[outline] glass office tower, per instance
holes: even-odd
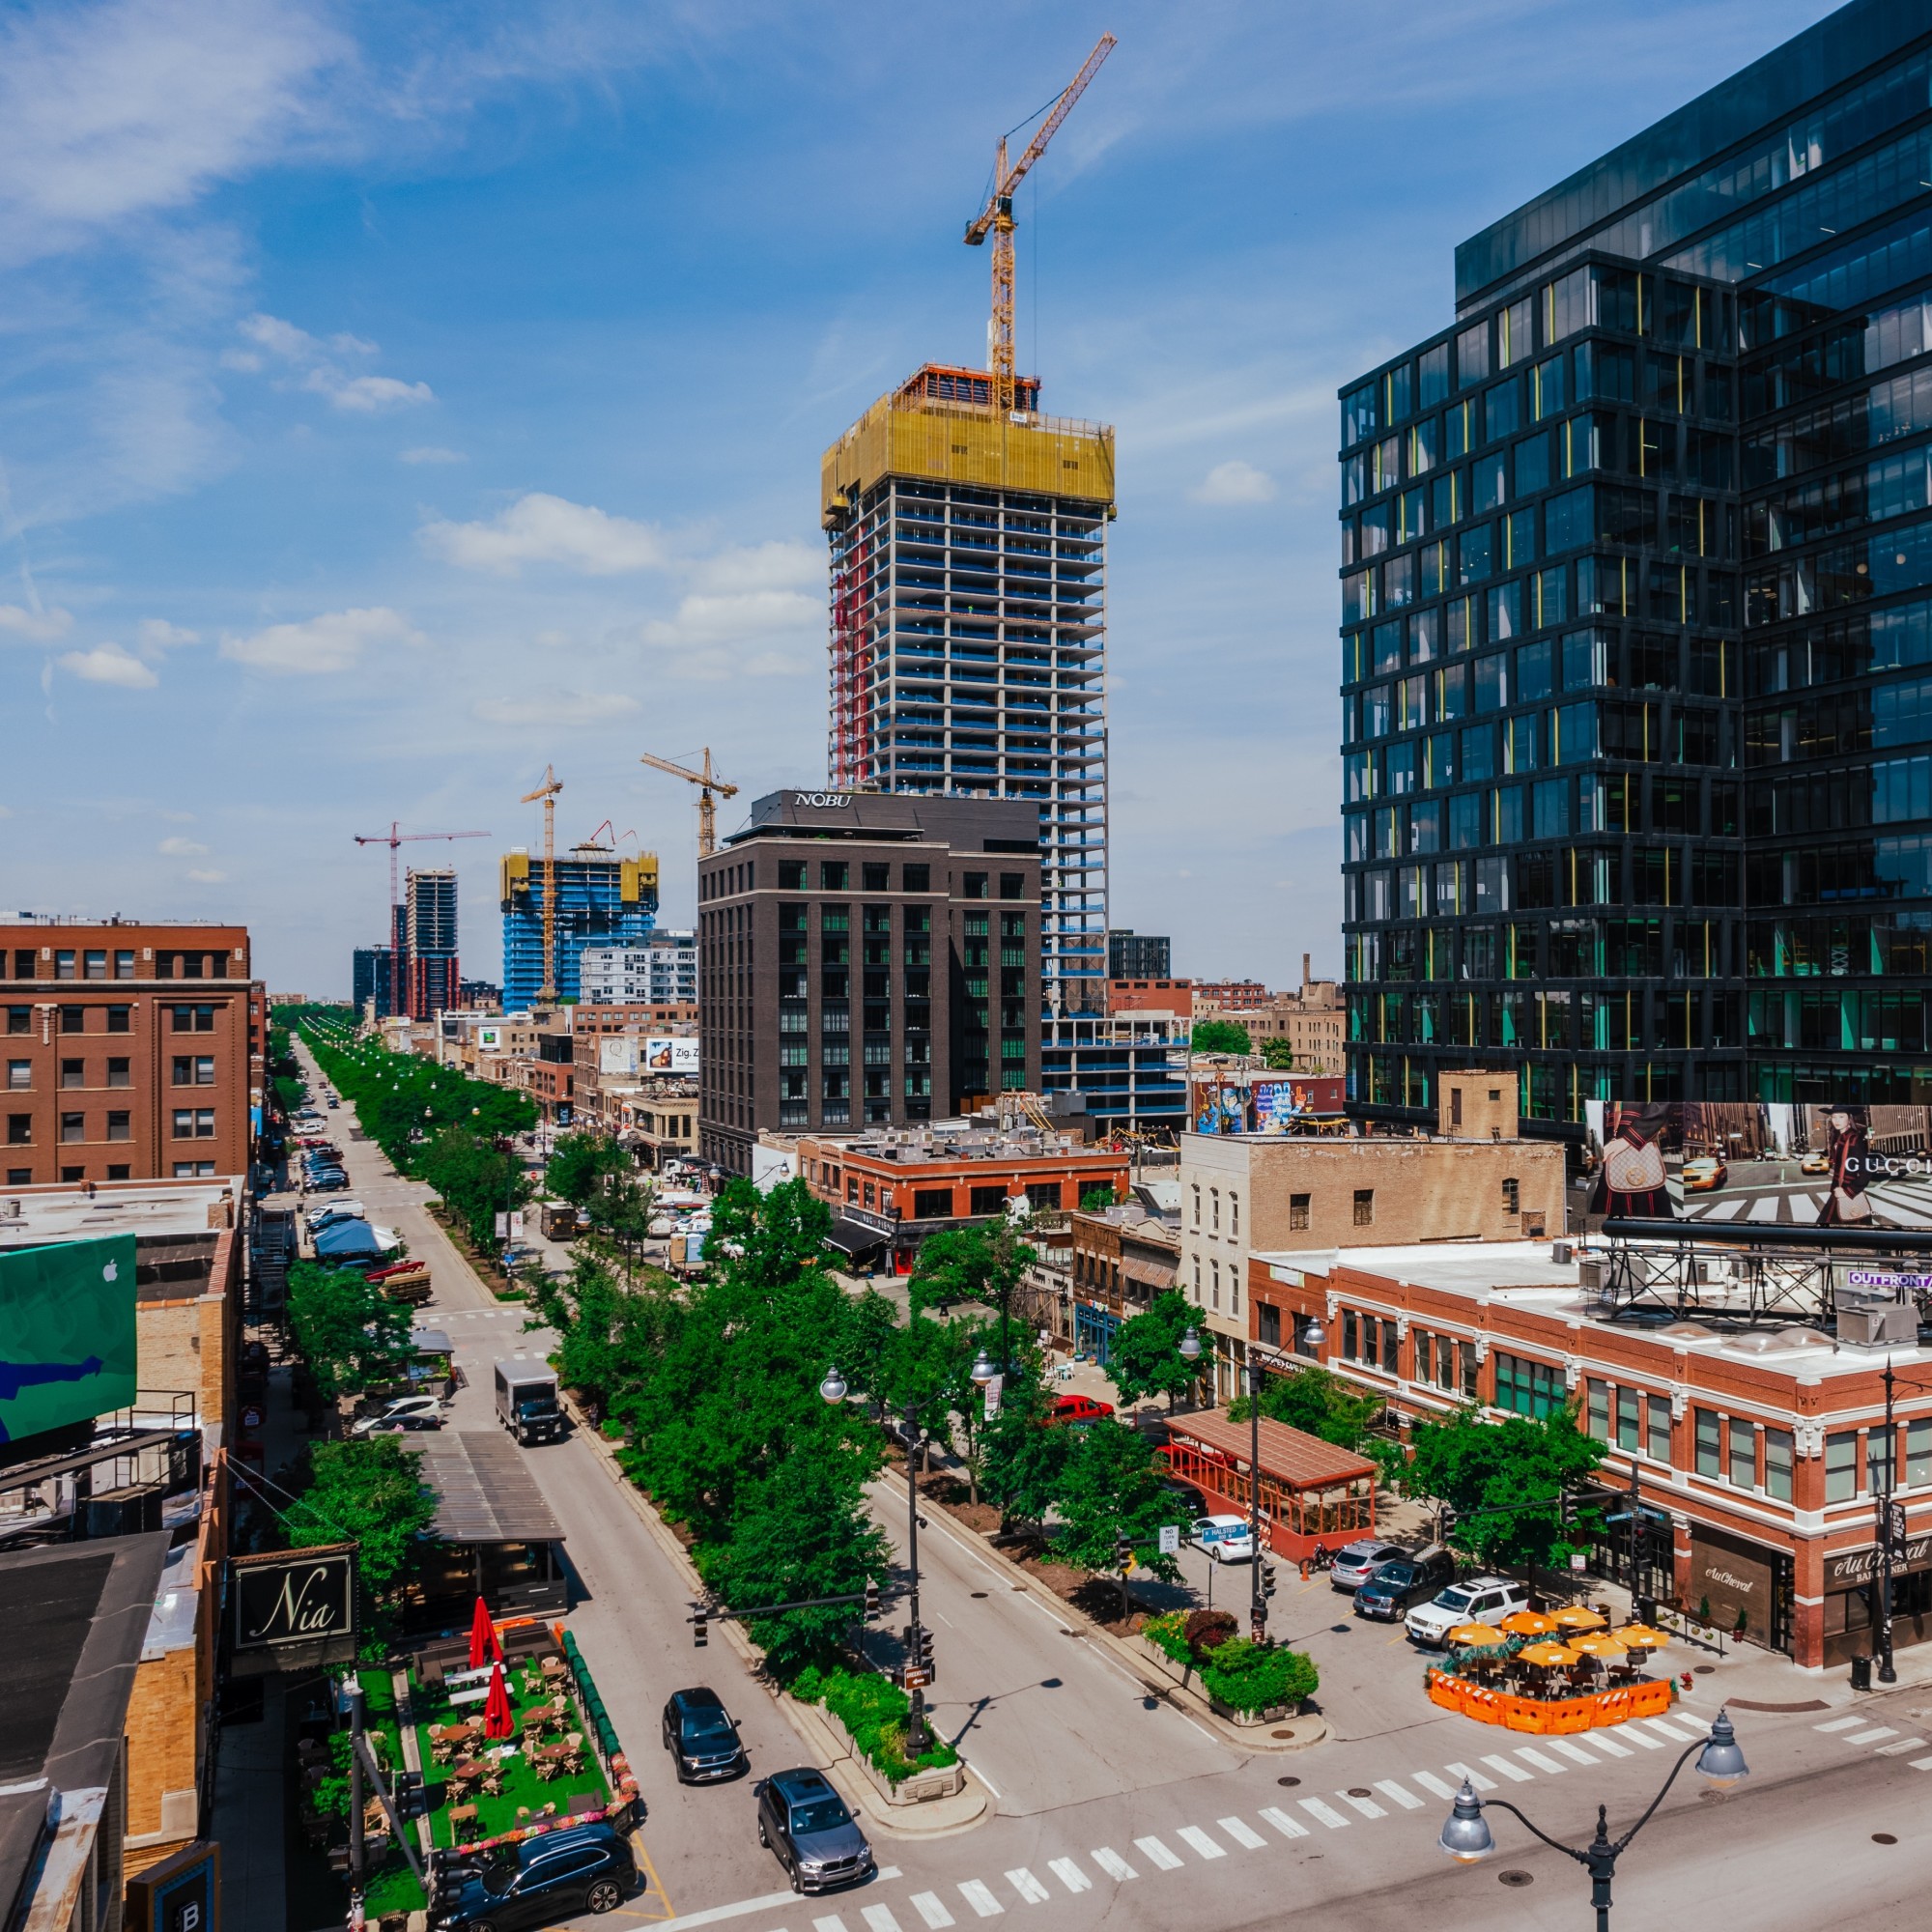
[[[1858,0],[1459,247],[1455,325],[1342,392],[1344,869],[1350,1103],[1368,1117],[1432,1121],[1437,1072],[1473,1064],[1515,1069],[1530,1131],[1574,1132],[1588,1099],[1932,1100],[1932,3]]]

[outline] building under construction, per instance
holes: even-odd
[[[556,886],[552,922],[552,984],[558,1000],[576,1001],[581,993],[581,956],[585,949],[641,944],[651,932],[659,903],[659,867],[654,852],[622,857],[608,847],[585,840],[553,863],[516,847],[500,861],[503,964],[502,1007],[506,1012],[526,1009],[537,1003],[545,985],[545,910],[553,865]]]

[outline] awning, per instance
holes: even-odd
[[[423,1454],[423,1479],[437,1492],[439,1500],[433,1529],[446,1543],[469,1545],[506,1542],[560,1542],[564,1535],[518,1450],[505,1436],[494,1431],[442,1432],[413,1436],[407,1446]]]
[[[447,1331],[431,1328],[413,1329],[411,1338],[412,1347],[417,1354],[445,1355],[453,1354],[453,1343]]]
[[[876,1230],[841,1218],[837,1221],[824,1238],[826,1244],[851,1257],[874,1251],[885,1245],[886,1237]]]
[[[1139,1258],[1122,1250],[1122,1271],[1124,1279],[1158,1290],[1173,1289],[1178,1273],[1178,1257],[1162,1261]]]
[[[346,1220],[323,1229],[314,1240],[318,1258],[333,1261],[380,1258],[384,1251],[373,1229],[366,1222]]]

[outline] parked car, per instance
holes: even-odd
[[[1070,1393],[1055,1398],[1047,1418],[1049,1424],[1089,1423],[1116,1414],[1114,1405],[1083,1395]]]
[[[346,1173],[340,1170],[326,1170],[306,1178],[306,1184],[309,1190],[315,1192],[333,1192],[347,1190],[352,1184]]]
[[[1190,1536],[1214,1562],[1252,1561],[1254,1548],[1247,1520],[1239,1515],[1220,1514],[1198,1519],[1191,1526]]]
[[[680,1783],[717,1780],[741,1775],[750,1765],[735,1723],[715,1691],[704,1686],[674,1691],[663,1709],[662,1731],[665,1747],[672,1754],[675,1773]]]
[[[1380,1539],[1365,1539],[1347,1544],[1335,1554],[1330,1573],[1331,1585],[1335,1590],[1349,1592],[1356,1590],[1380,1564],[1406,1556],[1409,1553],[1406,1546]]]
[[[487,1862],[463,1861],[445,1869],[428,1918],[437,1932],[515,1932],[515,1928],[552,1923],[583,1911],[604,1915],[617,1908],[637,1888],[636,1862],[628,1842],[609,1824],[599,1823],[552,1831],[504,1847],[502,1855]]]
[[[1681,1183],[1687,1192],[1711,1191],[1723,1185],[1728,1177],[1728,1170],[1721,1158],[1714,1155],[1700,1155],[1685,1162],[1681,1170]]]
[[[845,1804],[821,1772],[810,1767],[777,1773],[756,1784],[759,1844],[773,1851],[789,1877],[793,1891],[815,1892],[869,1878],[875,1868],[872,1849]]]
[[[1461,1625],[1472,1623],[1494,1624],[1497,1619],[1528,1606],[1528,1591],[1523,1584],[1489,1575],[1445,1587],[1435,1598],[1410,1610],[1405,1622],[1408,1635],[1416,1643],[1440,1648],[1449,1631]]]
[[[359,1436],[392,1433],[439,1430],[443,1426],[440,1398],[433,1395],[418,1395],[397,1399],[376,1414],[359,1419],[352,1427],[351,1435]]]
[[[331,1094],[327,1100],[327,1106],[330,1111],[339,1108],[339,1099]]]
[[[1431,1546],[1424,1550],[1404,1555],[1378,1566],[1354,1593],[1353,1613],[1369,1619],[1393,1622],[1401,1619],[1408,1608],[1431,1598],[1454,1580],[1454,1557],[1439,1546]]]

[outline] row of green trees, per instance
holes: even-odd
[[[1205,1019],[1194,1024],[1190,1036],[1190,1047],[1196,1052],[1249,1055],[1255,1051],[1249,1029],[1241,1022],[1219,1019]],[[1267,1068],[1285,1070],[1293,1066],[1293,1049],[1290,1039],[1276,1037],[1264,1039],[1260,1050]]]

